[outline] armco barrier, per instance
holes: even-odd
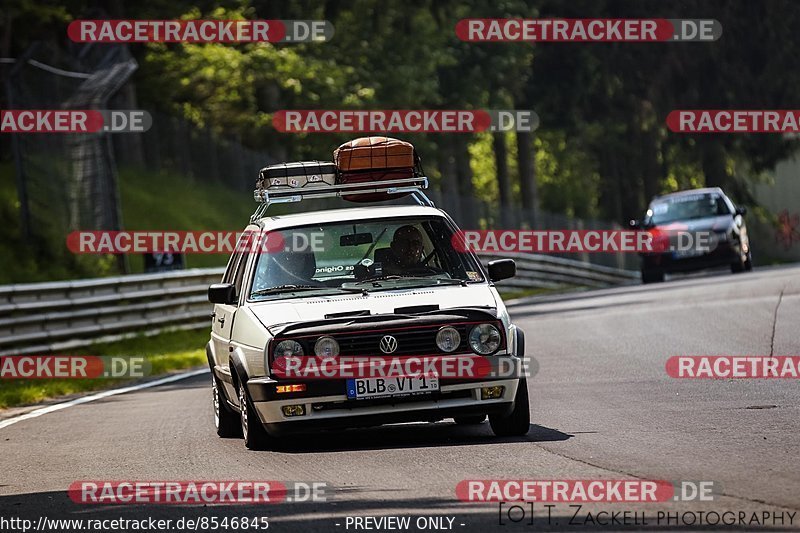
[[[208,268],[139,275],[61,282],[54,282],[0,286],[0,355],[58,352],[78,348],[99,342],[109,342],[141,334],[156,334],[167,329],[194,329],[210,327],[211,304],[207,301],[207,287],[221,278],[223,268]],[[639,273],[589,264],[573,260],[541,255],[505,253],[480,255],[484,264],[495,259],[511,258],[517,262],[517,277],[497,283],[499,287],[508,289],[555,288],[566,286],[599,287],[637,282]]]
[[[56,352],[84,346],[97,342],[112,341],[139,334],[154,334],[168,328],[189,329],[209,326],[211,307],[206,297],[208,285],[221,279],[223,268],[210,268],[84,280],[0,286],[0,355]]]

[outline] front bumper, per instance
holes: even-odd
[[[642,268],[648,270],[658,270],[669,273],[676,272],[686,272],[729,265],[740,259],[740,250],[738,242],[720,242],[712,251],[700,255],[685,257],[676,256],[673,252],[661,253],[642,254]]]
[[[443,381],[437,393],[423,396],[385,398],[369,400],[349,400],[345,393],[345,382],[341,380],[320,382],[305,382],[308,388],[305,392],[281,394],[278,399],[274,386],[287,382],[278,382],[270,378],[253,378],[246,383],[259,418],[269,431],[277,434],[308,431],[316,429],[366,426],[415,421],[434,421],[453,417],[486,414],[502,414],[510,412],[519,382],[517,378],[454,382]],[[481,387],[501,386],[505,388],[502,396],[494,399],[481,400]],[[284,415],[282,407],[288,405],[304,405],[305,415],[288,417]]]

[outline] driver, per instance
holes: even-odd
[[[408,271],[420,268],[424,268],[423,259],[423,240],[421,232],[415,227],[411,225],[404,225],[397,229],[390,244],[390,257],[384,266],[386,274],[392,275],[408,273]]]

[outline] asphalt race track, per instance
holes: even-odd
[[[355,531],[347,516],[411,516],[413,525],[417,517],[451,517],[453,531],[498,529],[505,531],[557,529],[614,530],[639,527],[585,523],[587,514],[602,511],[644,512],[646,528],[656,530],[699,530],[706,525],[656,521],[658,511],[692,515],[727,511],[785,516],[784,523],[766,522],[781,529],[800,529],[800,391],[797,380],[678,380],[666,376],[664,363],[672,355],[800,355],[800,267],[762,269],[743,274],[713,273],[654,285],[625,287],[542,298],[511,304],[512,318],[526,330],[528,352],[538,363],[538,374],[529,381],[533,425],[526,439],[494,439],[488,426],[455,426],[451,420],[433,424],[411,424],[321,434],[289,441],[276,451],[248,452],[240,439],[218,439],[212,425],[209,379],[207,375],[75,406],[0,429],[0,517],[65,518],[268,516],[271,531]],[[715,482],[715,501],[635,504],[591,504],[577,510],[564,503],[547,510],[536,503],[532,525],[529,515],[516,524],[503,517],[497,503],[461,503],[454,489],[464,479],[617,479],[631,477]],[[72,503],[65,490],[76,480],[215,480],[325,481],[332,492],[327,502],[288,502],[262,506],[90,505]],[[708,529],[757,529],[751,525],[716,525]]]

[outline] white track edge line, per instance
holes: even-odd
[[[132,392],[165,384],[204,374],[209,372],[209,368],[203,368],[183,373],[172,375],[152,381],[126,387],[104,391],[91,395],[78,398],[65,402],[47,406],[15,417],[0,421],[0,429],[1,429],[22,421],[34,418],[53,412],[77,405],[94,401],[111,396]]]

